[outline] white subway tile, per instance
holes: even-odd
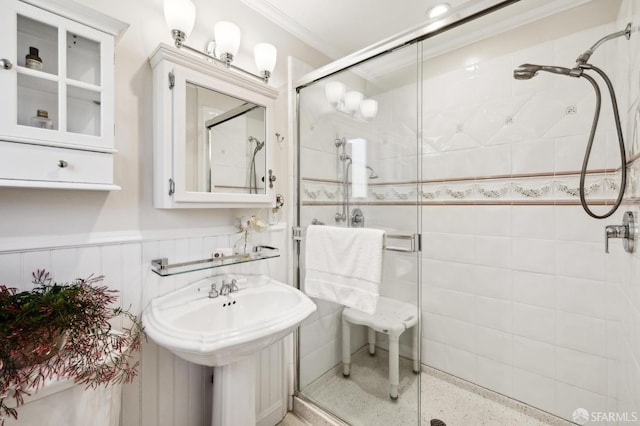
[[[556,346],[551,344],[518,336],[514,336],[513,341],[513,365],[523,370],[550,378],[556,378]]]
[[[555,273],[555,246],[553,241],[533,239],[524,239],[514,238],[512,241],[513,268],[517,270],[542,273],[551,274]]]
[[[452,346],[447,345],[445,348],[446,364],[446,371],[449,373],[466,380],[474,382],[476,381],[477,368],[476,367],[476,355],[472,353],[458,349]]]
[[[556,384],[556,410],[553,412],[557,415],[566,419],[572,419],[573,412],[579,408],[584,408],[590,413],[596,411],[604,412],[607,408],[607,400],[606,396],[558,381]],[[591,421],[589,424],[593,424]]]
[[[475,326],[475,348],[477,354],[501,363],[511,365],[513,362],[513,335],[509,333],[504,332],[489,328],[479,326]]]
[[[479,325],[488,327],[503,331],[510,332],[512,329],[512,302],[497,299],[477,296],[474,309],[475,315],[475,323]]]
[[[554,414],[556,405],[556,383],[553,379],[524,370],[517,368],[512,368],[513,386],[513,398],[514,398],[530,405]]]
[[[606,303],[607,291],[605,282],[588,280],[576,278],[570,278],[558,276],[556,279],[556,307],[560,310],[564,311],[602,319],[606,318]]]
[[[513,300],[525,304],[534,305],[542,307],[551,308],[555,308],[555,279],[554,275],[536,273],[519,271],[513,271]]]
[[[554,168],[554,152],[555,144],[553,139],[537,139],[537,140],[518,143],[512,145],[512,165],[514,174],[545,173],[553,172]]]
[[[513,303],[513,330],[514,334],[524,337],[550,343],[554,343],[555,319],[555,314],[554,310],[523,304]]]
[[[474,214],[472,214],[475,220],[475,230],[471,231],[480,235],[503,236],[511,236],[511,226],[512,210],[511,206],[499,206],[484,205],[480,206],[475,206],[474,210],[465,208]],[[468,220],[472,223],[473,223],[473,220]]]
[[[477,370],[476,375],[476,383],[504,395],[512,395],[512,381],[513,375],[511,366],[491,359],[480,356],[476,356],[476,363]]]
[[[594,243],[566,242],[556,242],[556,271],[558,275],[569,277],[584,278],[593,280],[604,281],[606,277],[605,260],[605,255],[602,243],[598,244]]]
[[[470,271],[470,278],[472,281],[471,292],[483,296],[507,300],[511,300],[512,296],[512,281],[511,277],[512,273],[510,269],[479,266],[474,266]]]
[[[570,385],[579,387],[598,394],[605,395],[607,388],[607,362],[606,358],[596,356],[585,353],[563,348],[556,348],[557,380]]]
[[[602,221],[592,218],[585,213],[581,206],[560,206],[555,209],[556,239],[561,241],[584,242],[602,243],[603,239],[603,228]]]
[[[555,216],[554,212],[557,207],[549,206],[537,206],[517,205],[512,207],[512,235],[516,237],[547,240],[555,239]]]
[[[446,370],[446,345],[440,342],[428,339],[429,338],[422,338],[422,363],[435,368],[442,370]]]
[[[511,265],[511,239],[506,237],[499,237],[477,236],[475,241],[476,253],[476,263],[482,265],[504,268],[509,268]]]
[[[606,321],[599,319],[557,311],[556,314],[556,328],[555,343],[560,346],[584,352],[602,357],[606,357]]]
[[[473,324],[443,316],[425,313],[423,319],[423,334],[426,338],[446,344],[470,352],[476,351],[475,327]]]

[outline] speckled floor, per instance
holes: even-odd
[[[283,420],[275,426],[311,426],[311,424],[293,414],[294,413],[287,413],[287,414]]]
[[[379,349],[375,357],[370,357],[364,348],[352,356],[351,378],[343,378],[341,371],[329,372],[303,390],[303,394],[353,426],[364,426],[417,425],[418,376],[412,372],[411,362],[401,357],[400,372],[399,400],[393,401],[388,397],[388,352]],[[429,374],[422,373],[422,417],[420,425],[429,425],[431,419],[437,418],[445,422],[447,426],[514,426],[547,426],[551,424],[533,417]]]

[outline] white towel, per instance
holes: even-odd
[[[371,314],[375,313],[382,276],[382,266],[385,231],[367,228],[346,228],[326,226],[311,226],[307,227],[305,258],[305,293],[310,296],[332,301]]]

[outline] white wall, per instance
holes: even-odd
[[[0,225],[0,237],[19,237],[37,235],[58,235],[108,231],[195,228],[232,224],[236,214],[229,210],[214,210],[166,211],[154,209],[152,205],[152,79],[148,56],[160,42],[171,44],[172,40],[164,21],[162,0],[111,1],[81,0],[82,3],[130,24],[129,28],[116,47],[115,148],[119,151],[115,157],[115,181],[123,190],[108,193],[97,192],[0,188],[0,214],[4,219]],[[326,63],[328,59],[239,2],[212,1],[196,0],[197,16],[195,28],[187,43],[200,49],[212,35],[215,22],[225,19],[235,22],[242,29],[242,44],[235,63],[253,71],[253,45],[260,41],[269,41],[278,47],[278,61],[270,84],[276,87],[284,86],[286,81],[286,56],[294,56],[316,67]],[[273,171],[281,178],[275,184],[277,193],[286,189],[286,169]],[[275,130],[288,137],[287,130],[284,126]],[[277,114],[287,114],[284,109]]]
[[[229,233],[241,211],[229,209],[156,210],[152,202],[152,79],[148,56],[159,43],[173,43],[164,22],[162,0],[110,1],[80,0],[83,4],[131,24],[115,49],[115,115],[116,129],[115,182],[122,187],[121,191],[101,192],[0,188],[0,264],[3,275],[0,279],[7,284],[28,284],[31,271],[46,267],[61,281],[93,273],[106,275],[109,286],[121,290],[122,304],[139,314],[144,302],[141,294],[151,295],[160,287],[162,292],[198,278],[187,274],[184,278],[153,281],[148,269],[151,258],[167,256],[189,260],[222,245],[229,246]],[[209,378],[201,367],[187,364],[152,343],[144,344],[142,353],[141,376],[134,384],[125,386],[123,425],[206,425]],[[328,59],[239,2],[195,0],[198,11],[196,26],[188,42],[192,47],[203,47],[213,33],[213,24],[220,20],[232,20],[243,32],[241,48],[235,63],[253,71],[253,45],[263,40],[278,46],[278,63],[269,83],[277,88],[286,84],[287,56],[297,57],[315,67],[325,64]],[[289,193],[286,151],[278,150],[284,158],[278,158],[274,171],[278,176],[275,192]],[[287,282],[287,262],[267,261],[267,270],[255,263],[249,270],[263,271]],[[268,389],[262,389],[258,410],[266,410],[276,396]],[[287,138],[286,109],[280,109],[275,116],[281,126],[275,129]],[[286,257],[287,231],[280,230],[281,236],[272,244],[282,248]],[[273,383],[277,383],[279,370],[261,371],[266,377],[273,373]],[[211,239],[222,232],[227,242]],[[266,211],[251,210],[251,214],[260,213],[266,220]]]

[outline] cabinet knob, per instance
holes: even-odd
[[[13,65],[10,60],[6,59],[7,58],[3,58],[1,59],[0,60],[0,67],[1,67],[6,70],[10,70],[13,66]]]
[[[65,168],[69,166],[68,162],[63,160],[59,160],[57,164],[59,168]]]

